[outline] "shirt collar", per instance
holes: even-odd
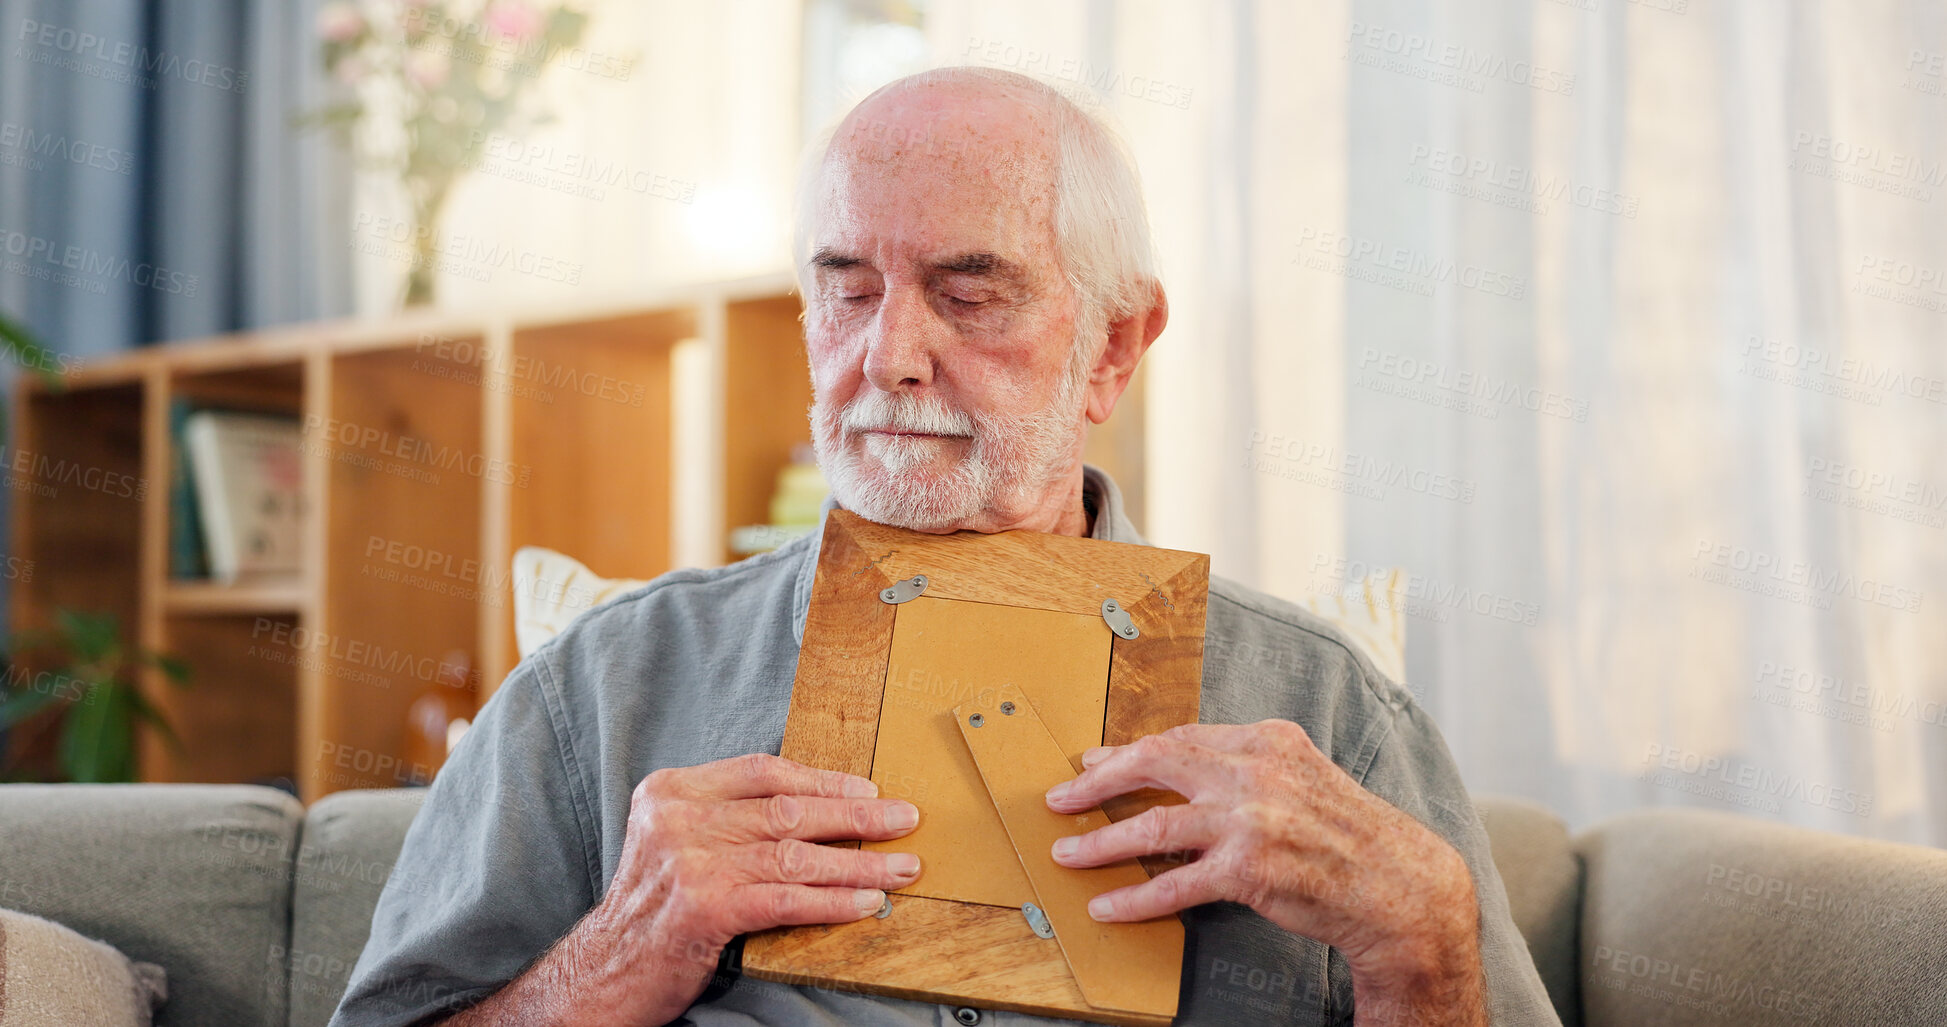
[[[1107,473],[1086,463],[1083,467],[1083,503],[1095,513],[1092,539],[1142,545],[1149,544],[1137,531],[1128,516],[1119,489]],[[819,526],[812,532],[812,540],[797,576],[794,592],[793,630],[798,644],[802,645],[806,618],[827,514],[838,507],[836,499],[828,495],[821,509]]]

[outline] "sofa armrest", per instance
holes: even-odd
[[[157,1024],[221,1024],[242,1027],[282,1027],[287,1021],[283,952],[287,946],[290,909],[290,866],[303,812],[297,801],[281,791],[255,786],[159,784],[31,785],[0,785],[0,905],[47,918],[89,937],[104,940],[133,960],[159,964],[167,974],[168,1001],[158,1013]]]
[[[1822,1024],[1940,1023],[1947,997],[1947,851],[1834,835],[1730,814],[1696,810],[1652,810],[1619,815],[1594,826],[1576,839],[1585,867],[1580,973],[1585,1023],[1593,1027],[1613,1025]]]

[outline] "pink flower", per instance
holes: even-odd
[[[359,81],[367,72],[366,62],[355,52],[339,61],[334,70],[335,77],[342,83],[348,85],[357,85]]]
[[[320,37],[328,42],[341,43],[349,42],[359,37],[366,29],[366,20],[354,4],[340,0],[335,0],[320,8],[316,17],[315,28]]]
[[[444,53],[414,50],[408,54],[404,68],[409,79],[426,90],[435,90],[446,82],[450,72],[451,61]]]
[[[545,21],[544,16],[523,0],[497,0],[486,10],[485,19],[488,28],[496,34],[518,43],[530,40],[542,31]]]

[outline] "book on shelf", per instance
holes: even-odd
[[[170,551],[169,562],[171,578],[193,580],[209,578],[210,573],[195,486],[191,477],[185,439],[185,425],[194,408],[187,399],[173,399],[170,408]]]
[[[185,415],[182,435],[211,579],[232,584],[242,577],[295,574],[299,571],[304,512],[302,438],[298,421],[294,418],[198,409]]]

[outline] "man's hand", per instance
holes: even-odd
[[[862,777],[810,768],[775,756],[753,755],[649,774],[635,789],[618,869],[602,901],[536,965],[488,1001],[449,1023],[661,1024],[676,1018],[692,1004],[714,974],[722,947],[740,934],[786,925],[851,922],[879,911],[887,889],[908,885],[920,872],[917,856],[821,846],[818,841],[898,838],[918,823],[918,810],[908,802],[875,798],[878,788]]]
[[[1082,775],[1047,792],[1049,808],[1070,815],[1140,788],[1160,788],[1180,793],[1188,804],[1158,806],[1118,823],[1055,843],[1053,857],[1067,867],[1091,867],[1142,855],[1195,854],[1195,858],[1140,885],[1109,891],[1092,901],[1089,912],[1103,922],[1150,919],[1204,903],[1226,901],[1245,904],[1275,924],[1340,949],[1353,971],[1356,1012],[1360,1023],[1486,1024],[1478,941],[1478,908],[1470,874],[1457,852],[1426,827],[1366,790],[1319,751],[1302,728],[1288,721],[1268,720],[1247,726],[1185,725],[1125,746],[1093,748],[1084,754]]]

